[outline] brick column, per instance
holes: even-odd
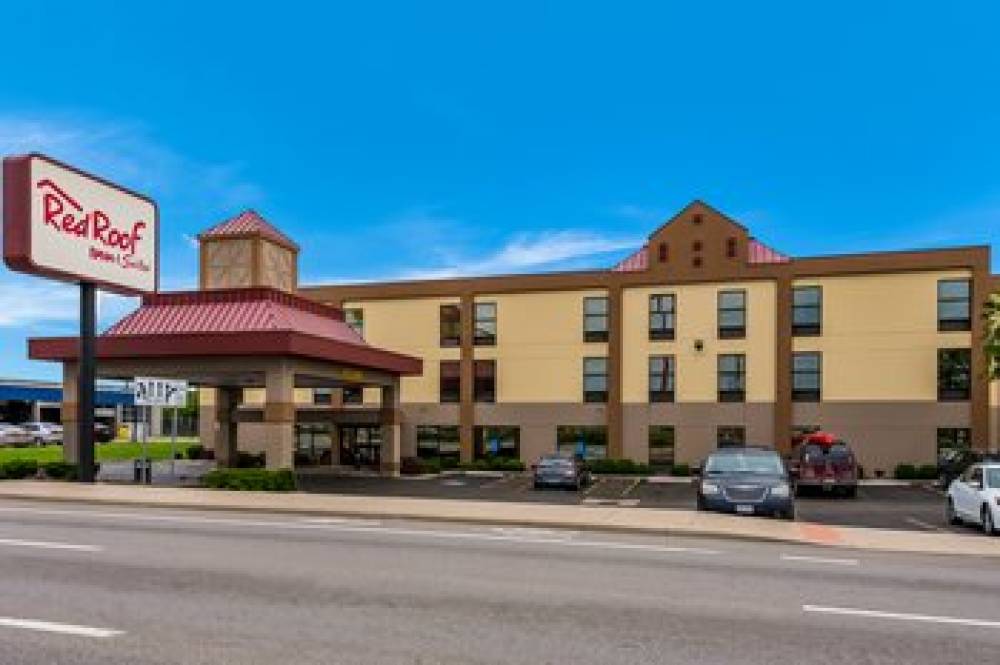
[[[62,398],[61,409],[61,421],[63,428],[63,449],[64,461],[75,464],[79,464],[79,447],[77,411],[79,365],[75,362],[63,362]]]
[[[294,399],[294,389],[295,381],[294,372],[288,362],[282,361],[267,369],[265,377],[265,398],[264,411],[266,463],[268,469],[294,469],[294,454],[295,448],[294,433],[296,410]]]
[[[214,451],[216,459],[221,467],[231,467],[235,465],[238,447],[237,435],[238,427],[235,421],[235,411],[241,401],[242,389],[228,387],[214,390],[214,400],[211,404],[202,406],[201,411],[202,416],[208,416],[208,422],[200,422],[200,431],[203,437],[206,430],[211,432],[211,446]],[[202,445],[208,447],[208,443],[203,440]]]
[[[383,475],[396,476],[400,475],[401,457],[401,420],[399,379],[395,378],[393,385],[383,386],[381,390],[382,397],[380,418],[382,434],[382,441],[380,471]]]
[[[474,458],[475,399],[474,390],[475,373],[474,366],[474,295],[465,293],[461,298],[460,308],[461,314],[460,381],[460,401],[459,410],[460,442],[460,461],[465,462],[471,462]]]
[[[607,443],[607,457],[613,459],[624,458],[622,387],[622,359],[623,347],[622,343],[623,315],[622,288],[618,283],[608,287],[608,336],[607,383],[608,393],[606,409]]]

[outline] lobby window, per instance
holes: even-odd
[[[822,326],[822,286],[802,286],[793,288],[792,295],[793,299],[792,310],[792,334],[798,336],[821,335]]]
[[[476,426],[474,430],[475,459],[503,458],[520,459],[519,443],[520,428],[511,426]]]
[[[938,349],[938,401],[959,401],[968,400],[970,396],[971,376],[971,349]]]
[[[417,457],[422,458],[448,458],[457,459],[459,455],[459,426],[418,426],[416,430],[417,446]]]
[[[675,398],[675,357],[669,356],[650,356],[649,361],[649,393],[648,398],[650,403],[661,402],[673,402]]]
[[[966,279],[957,280],[939,280],[937,286],[937,305],[938,331],[971,331],[971,281]]]
[[[328,388],[315,388],[313,391],[313,404],[319,406],[332,405],[332,390]]]
[[[660,467],[671,468],[674,463],[675,439],[675,431],[673,426],[649,426],[648,443],[649,449],[648,454],[649,464],[655,467]]]
[[[440,361],[440,403],[456,403],[460,401],[460,361]]]
[[[939,460],[950,457],[955,452],[964,450],[968,450],[971,446],[971,430],[968,428],[937,428],[937,451]]]
[[[608,393],[608,381],[607,358],[602,357],[598,358],[584,358],[583,363],[584,402],[606,402]]]
[[[557,431],[557,453],[566,456],[577,456],[586,459],[603,459],[607,457],[607,431],[605,426],[558,426]]]
[[[608,338],[608,297],[584,297],[583,302],[583,316],[584,342],[606,342]]]
[[[746,366],[745,354],[722,354],[718,356],[717,364],[718,402],[745,402]]]
[[[455,304],[440,305],[440,346],[445,347],[456,347],[461,345],[461,309],[459,305]]]
[[[478,346],[492,346],[496,344],[497,328],[497,307],[496,303],[476,303],[474,309],[475,313],[474,328],[474,343]]]
[[[364,391],[362,386],[343,386],[342,393],[343,404],[348,405],[358,405],[363,404],[364,398]]]
[[[474,398],[475,402],[492,403],[496,401],[496,360],[488,359],[490,360],[474,360],[474,367],[475,380],[474,384]]]
[[[746,430],[744,426],[719,426],[717,429],[717,447],[721,448],[730,447],[740,447],[746,445]]]
[[[360,336],[364,338],[364,313],[362,308],[347,308],[343,310],[345,322],[350,327]]]
[[[718,295],[718,335],[719,339],[742,338],[746,336],[746,292],[742,290],[720,291]]]
[[[673,340],[675,336],[675,296],[671,294],[650,295],[649,304],[649,340]]]
[[[792,355],[792,400],[799,402],[818,402],[821,398],[821,354],[817,352],[799,352]]]

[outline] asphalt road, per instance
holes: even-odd
[[[135,509],[0,501],[0,660],[4,665],[71,664],[191,664],[354,663],[361,664],[608,663],[885,663],[930,664],[995,662],[1000,651],[999,580],[995,560],[898,555],[751,542],[525,529],[291,517],[260,514]]]
[[[641,508],[666,508],[695,509],[695,494],[691,483],[645,483],[636,479],[617,477],[598,477],[594,485],[581,492],[555,489],[534,490],[530,477],[514,475],[502,477],[457,476],[438,478],[400,479],[304,474],[299,477],[300,487],[306,491],[349,494],[367,494],[381,496],[401,496],[574,504],[580,503]],[[951,526],[945,521],[943,493],[926,486],[867,485],[860,487],[857,499],[820,495],[804,496],[797,500],[798,520],[836,525],[895,529],[922,532],[950,532],[974,535],[973,529]]]

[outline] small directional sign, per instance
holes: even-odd
[[[187,381],[181,380],[144,377],[136,377],[133,385],[135,404],[141,406],[156,406],[179,407],[185,406],[186,396],[188,385]]]

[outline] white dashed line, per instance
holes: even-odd
[[[903,621],[962,625],[993,628],[1000,628],[1000,621],[996,621],[929,615],[890,612],[849,608],[828,607],[809,605],[802,605],[802,611],[809,613],[819,613]]]
[[[856,566],[860,564],[859,560],[855,559],[836,558],[795,555],[781,554],[780,559],[785,561],[828,564],[850,566]]]
[[[104,548],[99,546],[58,542],[12,539],[0,539],[0,546],[20,547],[31,548],[55,550],[64,550],[94,552],[101,552]]]
[[[95,638],[108,638],[123,635],[124,631],[119,630],[53,622],[5,617],[0,617],[0,627],[18,628],[42,632],[55,633]]]

